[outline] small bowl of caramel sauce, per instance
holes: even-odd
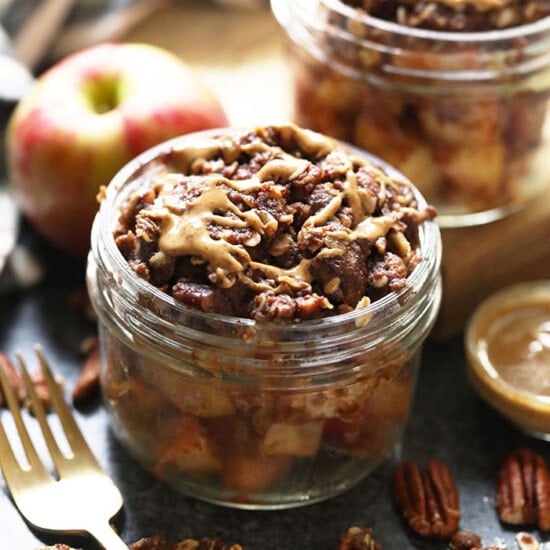
[[[475,389],[487,402],[511,422],[530,435],[550,441],[550,281],[537,281],[514,285],[497,292],[481,303],[470,319],[465,334],[465,342],[468,373]]]

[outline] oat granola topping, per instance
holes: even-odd
[[[420,0],[341,0],[346,4],[364,10],[372,16],[396,22],[408,26],[448,31],[480,31],[505,28],[526,24],[550,15],[550,0]]]
[[[418,226],[436,215],[432,208],[419,209],[413,190],[408,183],[394,179],[372,163],[342,149],[331,139],[289,124],[231,133],[207,139],[195,146],[173,151],[146,172],[141,190],[125,206],[115,233],[117,245],[137,274],[169,293],[177,300],[199,309],[261,320],[287,320],[325,316],[360,308],[405,285],[407,277],[418,263]]]

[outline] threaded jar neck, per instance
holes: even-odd
[[[450,32],[416,28],[376,18],[336,0],[272,0],[272,9],[277,19],[292,41],[305,48],[311,55],[346,75],[383,84],[385,80],[412,85],[437,80],[440,85],[471,85],[479,88],[480,84],[511,82],[527,78],[550,66],[550,16],[522,26],[479,32]]]

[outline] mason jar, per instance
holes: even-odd
[[[503,29],[471,32],[446,31],[415,27],[377,18],[340,0],[272,0],[272,9],[288,38],[290,64],[294,90],[294,120],[299,124],[355,144],[383,158],[407,175],[438,210],[440,227],[454,227],[478,225],[502,218],[518,210],[550,185],[550,172],[545,164],[550,152],[550,124],[548,114],[550,90],[550,17]],[[510,8],[503,8],[498,23],[504,25],[511,16]]]
[[[195,309],[179,302],[135,273],[115,243],[114,232],[121,208],[139,185],[147,167],[177,151],[200,150],[195,141],[206,133],[178,137],[138,156],[118,173],[107,188],[93,226],[87,274],[88,290],[99,320],[102,392],[115,435],[143,467],[185,494],[218,504],[249,509],[269,509],[291,507],[317,502],[347,490],[389,457],[401,438],[409,412],[422,345],[434,323],[441,297],[440,273],[441,249],[439,227],[432,219],[420,224],[419,262],[409,276],[404,287],[358,309],[328,317],[292,322],[259,321]],[[397,177],[405,178],[380,160],[357,150]],[[414,189],[420,208],[427,203]]]

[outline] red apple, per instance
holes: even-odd
[[[226,126],[228,121],[218,101],[188,66],[172,53],[151,45],[132,43],[109,43],[89,48],[66,57],[44,73],[16,108],[9,122],[6,135],[7,159],[9,174],[23,212],[37,230],[57,246],[82,257],[88,250],[91,224],[97,208],[96,195],[101,185],[106,185],[117,171],[128,161],[142,151],[158,143],[181,134],[209,128]]]

